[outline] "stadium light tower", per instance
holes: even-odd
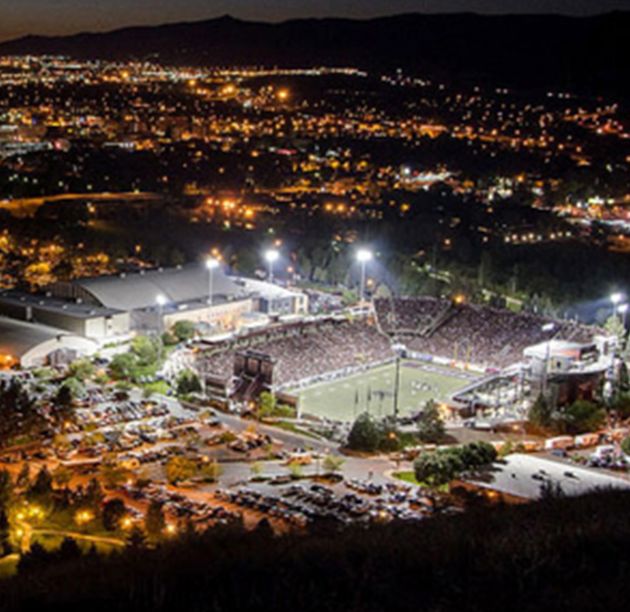
[[[624,304],[620,304],[617,308],[617,311],[621,317],[623,322],[624,330],[626,327],[626,315],[629,307],[628,303],[622,303]]]
[[[158,368],[161,361],[162,347],[162,342],[161,335],[163,331],[163,309],[167,301],[166,297],[162,294],[158,294],[156,297],[156,303],[158,311]]]
[[[366,268],[367,264],[373,259],[373,253],[368,249],[359,249],[356,254],[356,260],[360,263],[361,267],[360,291],[359,296],[361,304],[364,300],[365,284]]]
[[[615,292],[610,295],[610,300],[612,304],[613,316],[617,313],[617,309],[619,304],[623,301],[624,297],[624,295],[620,292]]]
[[[273,264],[279,259],[280,255],[278,251],[274,249],[270,249],[265,252],[265,259],[268,265],[268,279],[272,284],[274,279],[273,274]]]
[[[208,305],[212,305],[213,297],[213,283],[214,271],[218,268],[220,264],[218,260],[214,257],[210,257],[206,260],[206,264],[205,264],[209,274],[209,284],[208,291],[209,289],[208,300]]]
[[[543,380],[542,391],[543,389],[543,395],[546,395],[547,386],[548,378],[548,367],[549,363],[550,355],[551,342],[553,338],[549,338],[546,343],[545,359],[544,363]],[[552,332],[555,328],[555,323],[551,322],[544,324],[541,328],[542,332],[548,333]]]

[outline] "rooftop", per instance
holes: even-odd
[[[157,295],[164,295],[166,302],[172,304],[189,303],[207,299],[209,291],[209,274],[205,266],[197,264],[160,269],[93,278],[76,280],[72,282],[89,293],[103,306],[107,308],[126,311],[144,309],[155,306]],[[215,270],[213,274],[213,302],[215,297],[234,297],[244,292],[220,270]]]
[[[14,357],[21,357],[35,347],[43,343],[65,336],[71,336],[71,334],[59,330],[55,328],[37,324],[28,323],[0,316],[0,355],[10,355]]]
[[[615,477],[594,469],[586,469],[569,464],[536,456],[516,453],[508,456],[501,461],[497,461],[492,468],[482,475],[476,475],[466,481],[482,488],[493,490],[515,497],[531,500],[541,498],[541,487],[545,481],[549,481],[555,485],[559,486],[565,495],[574,496],[580,495],[596,489],[615,488],[630,489],[630,481]]]
[[[83,318],[88,319],[96,317],[102,317],[109,316],[120,313],[119,310],[97,306],[93,304],[79,303],[75,301],[61,299],[41,294],[33,294],[11,290],[0,292],[0,303],[9,305],[26,307],[31,306],[38,309],[53,312],[65,312],[70,314],[76,318]]]

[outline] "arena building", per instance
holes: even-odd
[[[225,331],[231,331],[251,325],[252,317],[258,315],[268,322],[272,317],[305,314],[309,308],[305,294],[262,281],[228,276],[218,269],[211,272],[203,265],[193,264],[165,269],[144,270],[136,272],[56,283],[35,294],[11,290],[0,293],[0,316],[16,323],[11,332],[14,343],[7,342],[3,352],[9,361],[19,363],[25,347],[31,346],[36,330],[49,329],[52,336],[84,338],[102,345],[112,341],[125,340],[135,333],[158,332],[168,330],[179,321],[192,321],[204,333],[214,334]],[[22,344],[18,340],[21,333],[25,336]]]
[[[92,340],[54,328],[47,326],[24,322],[0,316],[0,369],[7,369],[17,366],[24,368],[29,368],[51,364],[68,363],[79,357],[92,354],[98,350],[98,344]]]

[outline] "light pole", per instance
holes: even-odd
[[[626,316],[628,309],[628,303],[623,303],[625,304],[621,304],[617,307],[617,311],[619,315],[621,315],[622,320],[625,331],[626,325]]]
[[[161,361],[162,347],[162,340],[161,336],[163,331],[163,308],[166,303],[166,297],[162,294],[158,294],[156,297],[156,303],[158,311],[158,368]]]
[[[394,398],[394,421],[397,422],[399,409],[399,401],[400,379],[400,365],[401,357],[399,353],[396,357],[395,383]]]
[[[548,368],[550,356],[550,348],[551,342],[553,338],[547,339],[544,364],[543,379],[543,383],[542,387],[543,391],[543,395],[546,396],[548,377]],[[555,324],[552,322],[542,325],[541,330],[546,333],[551,332],[555,329]]]
[[[220,264],[218,260],[212,257],[211,257],[206,260],[206,267],[209,273],[209,284],[208,291],[209,289],[208,300],[208,305],[212,306],[213,298],[213,281],[214,271],[218,268]]]
[[[359,299],[362,304],[364,300],[365,284],[366,268],[367,264],[373,259],[373,255],[371,251],[367,249],[360,249],[357,251],[356,258],[361,266],[360,288]]]
[[[278,251],[274,249],[270,249],[265,252],[265,259],[268,265],[268,279],[270,283],[273,283],[274,278],[273,275],[273,264],[279,259],[280,255]]]

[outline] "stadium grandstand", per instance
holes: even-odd
[[[488,306],[460,303],[454,301],[429,297],[412,298],[384,298],[373,301],[379,329],[397,343],[403,344],[411,352],[475,365],[481,369],[507,367],[522,360],[524,351],[527,347],[554,339],[559,339],[580,343],[592,342],[594,335],[602,332],[598,329],[569,321],[556,321],[530,313],[520,313]]]
[[[273,380],[274,389],[308,381],[313,382],[320,377],[337,374],[348,374],[359,368],[371,367],[393,359],[394,355],[389,338],[367,319],[350,320],[340,317],[329,317],[315,321],[290,323],[267,328],[231,338],[204,352],[200,368],[208,376],[226,381],[232,376],[236,352],[249,349],[268,356],[274,361]]]
[[[267,357],[273,365],[270,388],[277,390],[303,388],[321,381],[329,381],[394,361],[397,354],[403,354],[408,358],[466,368],[479,373],[495,372],[524,361],[524,349],[553,339],[576,343],[591,343],[599,330],[572,322],[555,321],[528,313],[519,313],[487,306],[456,303],[450,300],[428,297],[376,299],[372,315],[346,318],[340,315],[305,321],[278,324],[241,332],[211,343],[200,343],[197,347],[197,369],[208,379],[219,381],[227,390],[234,383],[239,389],[235,368],[236,357],[250,351]]]

